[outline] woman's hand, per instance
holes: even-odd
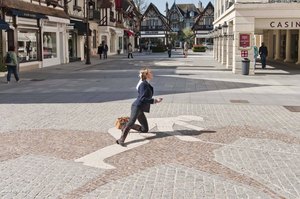
[[[164,98],[158,98],[154,100],[155,105],[156,103],[160,103],[163,99]]]

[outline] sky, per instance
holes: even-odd
[[[148,6],[151,2],[152,3],[158,8],[161,13],[161,14],[165,15],[166,2],[168,2],[169,6],[169,8],[173,5],[174,1],[174,0],[147,0]],[[175,0],[176,5],[177,4],[194,4],[197,8],[199,0]],[[203,6],[205,9],[205,7],[209,2],[209,0],[201,0]],[[211,3],[214,4],[214,0],[211,0]]]

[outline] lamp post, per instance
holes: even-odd
[[[86,52],[86,63],[84,64],[91,64],[90,57],[90,49],[89,34],[89,14],[90,4],[90,0],[86,0],[86,49],[87,47]]]
[[[226,38],[227,36],[227,32],[228,26],[226,22],[226,20],[222,26],[223,32],[223,34]]]

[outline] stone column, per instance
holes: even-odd
[[[218,51],[219,55],[218,56],[218,62],[221,62],[222,56],[222,44],[223,46],[222,42],[223,44],[222,39],[221,37],[218,37],[219,45],[218,46],[219,50]]]
[[[296,64],[300,64],[300,30],[299,28],[298,39],[298,62],[297,60]]]
[[[274,59],[274,52],[273,48],[274,50],[273,46],[274,48],[273,39],[273,30],[268,30],[268,38],[267,43],[264,44],[267,46],[268,50],[268,54],[267,59],[272,60]]]
[[[222,60],[222,64],[226,66],[227,62],[227,40],[228,40],[226,36],[224,36],[222,37],[223,43],[223,53]]]
[[[280,30],[276,30],[276,42],[275,46],[276,44],[275,49],[275,60],[280,60]]]
[[[286,54],[284,62],[292,62],[291,57],[291,30],[286,30]]]

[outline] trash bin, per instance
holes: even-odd
[[[249,75],[249,70],[250,60],[248,58],[244,58],[242,61],[242,75]]]

